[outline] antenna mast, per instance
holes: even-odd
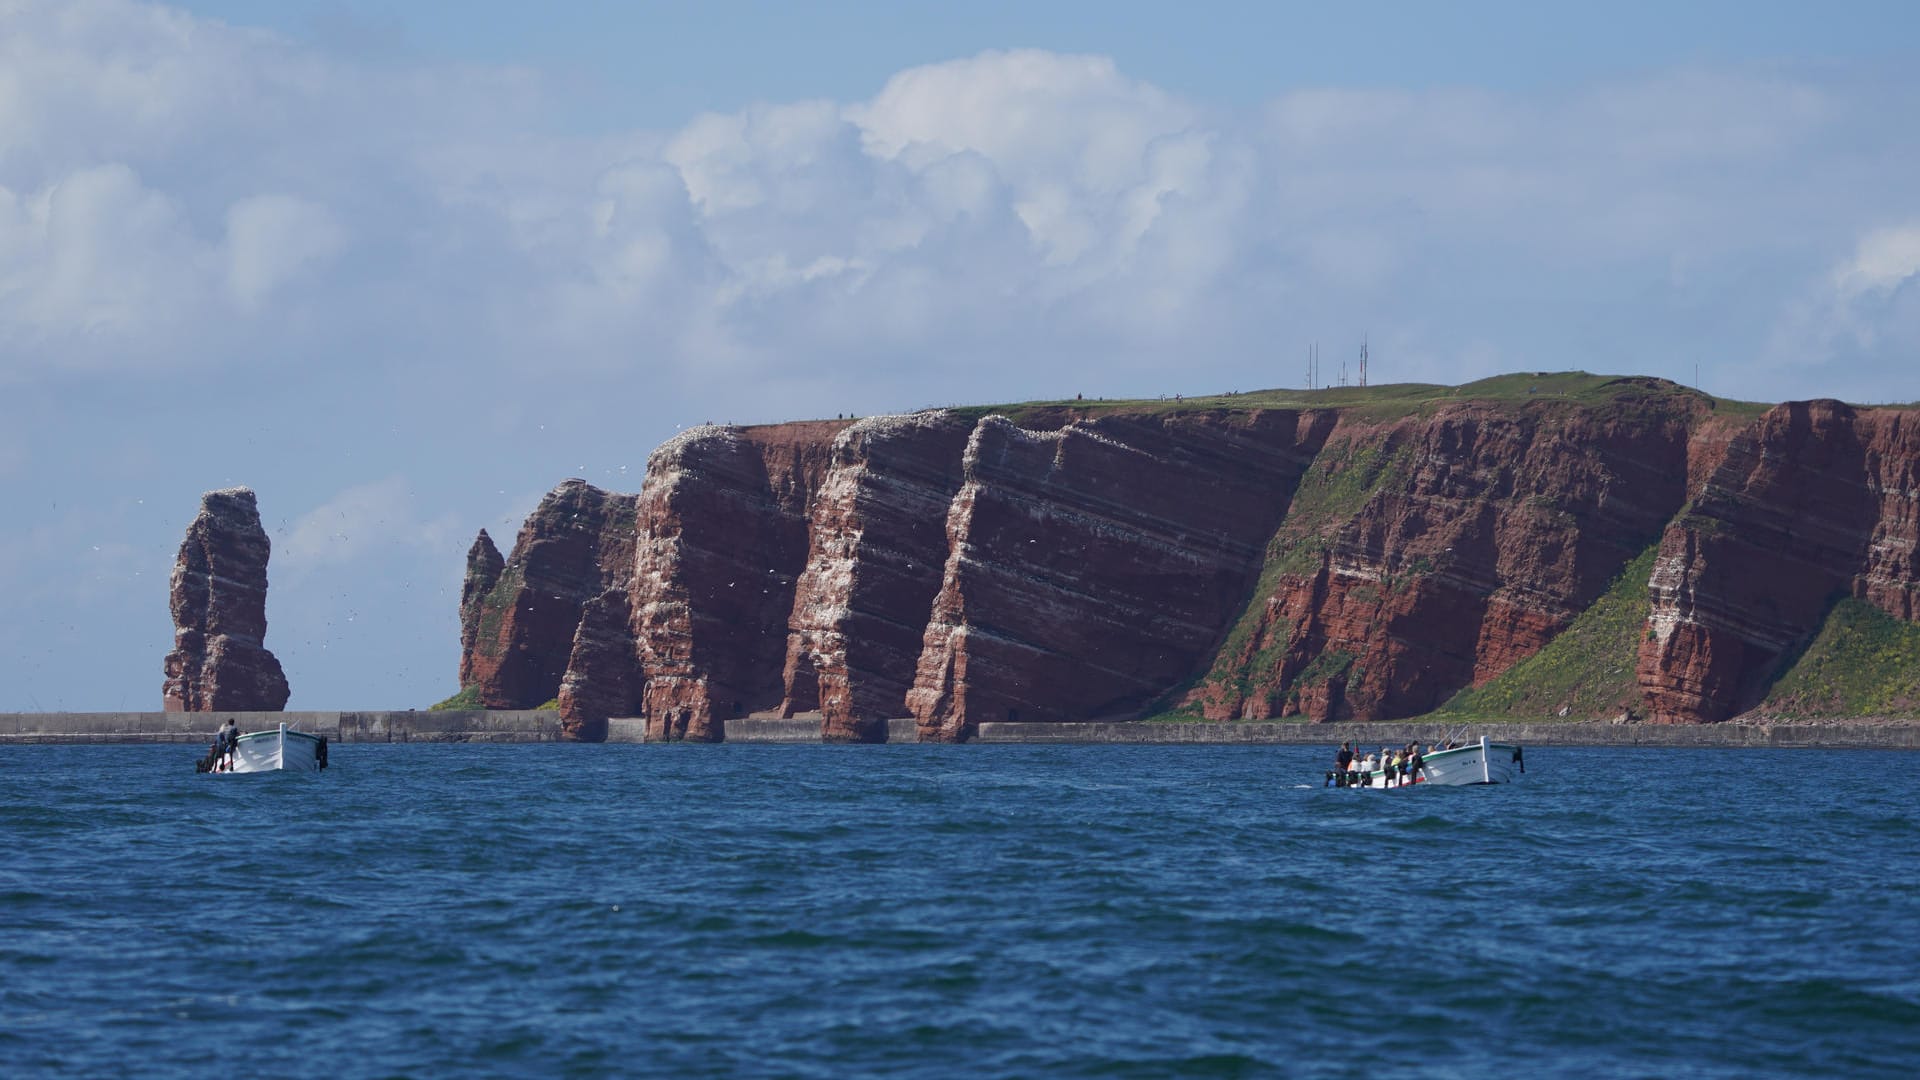
[[[1368,386],[1368,346],[1366,338],[1363,334],[1363,341],[1360,352],[1359,363],[1359,386],[1364,387]]]

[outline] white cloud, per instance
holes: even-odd
[[[234,299],[243,309],[254,309],[268,295],[305,268],[331,260],[345,245],[345,233],[325,207],[288,195],[262,195],[244,199],[230,206],[227,215],[227,288]]]
[[[1852,257],[1834,271],[1833,280],[1835,290],[1842,298],[1855,298],[1867,293],[1887,293],[1920,273],[1920,222],[1877,229],[1861,238]]]
[[[1859,238],[1852,252],[1811,283],[1783,312],[1774,323],[1766,360],[1777,369],[1819,372],[1822,396],[1840,396],[1863,401],[1912,400],[1920,395],[1911,379],[1889,378],[1890,372],[1911,373],[1920,350],[1920,223],[1873,228]]]
[[[38,349],[69,350],[84,363],[97,360],[101,351],[142,336],[169,331],[190,315],[211,254],[193,233],[179,204],[165,193],[146,187],[133,171],[120,163],[79,169],[25,198],[0,185],[0,312],[10,326],[0,332],[0,346],[10,353]]]
[[[1211,381],[1259,386],[1274,358],[1317,336],[1406,340],[1406,360],[1477,367],[1491,350],[1544,366],[1685,368],[1706,346],[1733,359],[1766,351],[1767,327],[1844,239],[1894,215],[1920,151],[1873,119],[1891,113],[1879,87],[1763,73],[1680,70],[1532,98],[1472,89],[1302,88],[1247,114],[1219,113],[1127,75],[1108,57],[999,50],[898,72],[866,100],[775,103],[693,118],[678,131],[573,137],[542,129],[540,75],[522,70],[365,67],[265,34],[122,0],[26,1],[0,13],[0,367],[139,370],[244,364],[295,352],[348,366],[448,362],[481,381],[629,371],[688,393],[732,377],[887,383],[974,381],[985,398],[1030,391],[1039,359],[1073,381],[1166,366],[1170,349]],[[1895,230],[1864,244],[1842,275],[1861,290],[1910,264],[1911,234]],[[1694,339],[1661,333],[1659,312],[1685,309]],[[1660,341],[1664,355],[1625,354],[1631,339]]]
[[[446,514],[423,520],[419,513],[412,485],[404,476],[396,475],[342,490],[321,505],[301,516],[280,536],[274,537],[274,563],[288,567],[295,573],[304,573],[325,566],[351,563],[398,549],[451,550],[462,527]]]

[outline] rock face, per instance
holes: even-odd
[[[946,512],[962,482],[962,458],[972,426],[943,411],[863,420],[839,434],[809,519],[810,540],[806,566],[797,584],[783,673],[783,717],[818,709],[824,738],[833,741],[884,741],[887,719],[908,715],[906,697],[913,685],[929,612],[940,587],[948,553]]]
[[[505,561],[484,527],[479,532],[468,554],[466,572],[463,581],[460,615],[462,632],[459,685],[464,688],[477,682],[475,671],[475,647],[478,642],[481,622],[486,612],[486,601],[505,569]]]
[[[1517,406],[1460,405],[1384,424],[1345,419],[1301,488],[1294,512],[1269,551],[1273,589],[1255,602],[1243,632],[1223,653],[1210,678],[1190,697],[1210,719],[1305,715],[1314,721],[1387,719],[1425,713],[1468,686],[1484,683],[1535,652],[1603,592],[1614,573],[1650,544],[1685,499],[1688,438],[1694,410],[1688,402],[1628,385],[1613,403],[1599,406],[1543,401]]]
[[[279,661],[262,645],[267,627],[265,608],[270,541],[260,522],[255,493],[243,487],[206,493],[182,544],[170,578],[169,601],[175,627],[174,649],[165,657],[164,708],[168,711],[282,711],[290,691]]]
[[[985,720],[1059,721],[1134,715],[1194,671],[1241,608],[1259,570],[1262,547],[1284,515],[1298,480],[1335,422],[1335,414],[1256,410],[1242,413],[1118,416],[1072,422],[1054,432],[1029,432],[997,416],[980,421],[966,449],[964,482],[947,513],[948,554],[908,703],[924,739],[964,740]]]
[[[631,572],[635,533],[633,496],[608,493],[580,479],[568,479],[550,492],[523,525],[510,556],[501,564],[489,538],[482,533],[469,553],[468,576],[463,588],[461,681],[463,689],[474,688],[483,707],[497,709],[532,709],[558,696],[585,605],[611,588],[624,586]]]
[[[642,701],[651,737],[713,741],[722,737],[724,719],[779,708],[785,695],[782,678],[795,585],[808,559],[807,517],[812,497],[827,473],[834,441],[845,422],[816,422],[747,429],[707,426],[687,430],[652,453],[639,499],[640,538],[635,550],[632,587],[633,631],[645,684]]]
[[[1920,567],[1915,551],[1920,531],[1920,413],[1903,410],[1857,410],[1836,401],[1786,403],[1771,410],[1730,443],[1718,468],[1686,512],[1666,529],[1650,584],[1653,607],[1639,659],[1639,679],[1652,720],[1664,722],[1708,722],[1727,718],[1760,700],[1786,653],[1808,640],[1837,598],[1851,595],[1907,622],[1915,620]]]
[[[633,634],[630,596],[624,587],[609,588],[583,605],[558,695],[563,731],[567,736],[584,741],[604,741],[609,718],[639,715],[644,684]]]
[[[462,679],[491,707],[530,707],[557,695],[570,735],[602,739],[609,717],[644,715],[651,738],[718,740],[732,717],[819,714],[825,739],[874,742],[909,715],[924,739],[967,739],[985,721],[1119,719],[1169,710],[1215,719],[1301,716],[1311,721],[1391,719],[1421,714],[1533,657],[1657,542],[1648,625],[1611,624],[1608,705],[1673,723],[1723,719],[1750,705],[1840,596],[1855,596],[1903,620],[1920,616],[1920,414],[1811,401],[1746,419],[1670,382],[1571,375],[1536,394],[1529,375],[1459,389],[1410,387],[1335,409],[1245,404],[1028,407],[1009,418],[938,412],[864,420],[689,429],[654,452],[639,496],[612,495],[571,480],[543,500],[504,561],[483,532],[470,553],[462,606]]]

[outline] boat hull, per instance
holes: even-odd
[[[321,746],[323,739],[319,736],[291,730],[282,725],[277,730],[246,733],[238,737],[229,773],[246,773],[278,771],[318,772],[324,767]]]
[[[1410,783],[1396,779],[1390,784],[1383,770],[1376,770],[1362,777],[1360,783],[1351,786],[1381,789],[1432,785],[1447,786],[1510,783],[1525,771],[1522,748],[1517,745],[1492,742],[1483,738],[1479,743],[1436,752],[1423,756],[1423,772]]]

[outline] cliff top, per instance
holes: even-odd
[[[1418,383],[1329,387],[1315,390],[1279,389],[1136,400],[1116,399],[1039,401],[998,405],[957,407],[951,411],[968,418],[999,412],[1018,422],[1041,421],[1066,409],[1083,415],[1116,414],[1148,414],[1213,410],[1292,409],[1338,409],[1380,419],[1429,414],[1441,408],[1466,403],[1508,404],[1559,400],[1593,405],[1628,400],[1682,399],[1717,414],[1747,417],[1765,413],[1770,404],[1718,398],[1664,379],[1645,376],[1600,375],[1578,372],[1523,372],[1496,376],[1458,386]]]

